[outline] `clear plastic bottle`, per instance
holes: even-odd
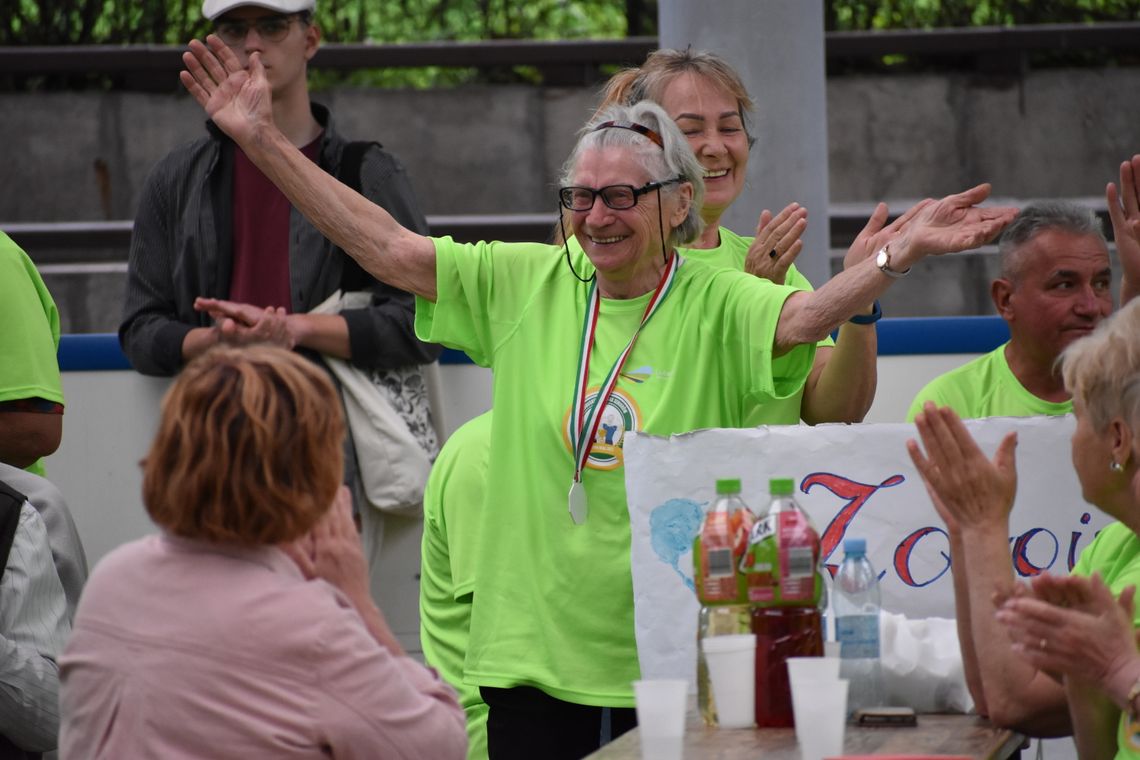
[[[715,706],[710,688],[708,672],[701,643],[706,637],[750,633],[750,613],[740,564],[755,517],[740,496],[741,486],[739,479],[723,479],[716,482],[717,498],[706,514],[693,548],[695,585],[701,606],[698,621],[697,674],[699,711],[707,725],[717,726]]]
[[[860,709],[885,705],[885,699],[880,660],[880,619],[881,601],[877,574],[866,556],[866,541],[862,538],[846,538],[844,544],[845,556],[834,579],[832,603],[835,615],[837,640],[840,644],[840,675],[849,681],[848,694],[848,713],[853,714]]]
[[[786,659],[798,656],[823,656],[820,604],[823,584],[820,568],[820,539],[808,516],[794,499],[794,482],[791,478],[771,479],[769,487],[772,500],[766,514],[755,523],[744,562],[746,587],[752,610],[752,631],[756,636],[756,724],[761,727],[792,727],[793,717]]]

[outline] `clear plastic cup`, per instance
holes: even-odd
[[[737,634],[704,638],[701,643],[708,670],[711,689],[716,708],[717,723],[720,728],[751,728],[755,721],[755,662],[756,634]]]
[[[810,727],[810,730],[797,731],[797,738],[803,760],[818,760],[842,755],[846,722],[848,681],[843,679],[801,680],[800,699],[794,699],[795,719],[797,726]]]
[[[641,740],[641,753],[643,760],[658,758],[677,760],[681,759],[688,692],[688,681],[681,679],[647,679],[633,682],[639,735]]]

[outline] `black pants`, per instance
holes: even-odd
[[[480,687],[481,696],[489,707],[487,726],[488,753],[490,760],[579,760],[599,748],[604,742],[621,735],[637,725],[635,709],[631,708],[608,708],[585,706],[559,700],[534,687],[495,688]],[[603,737],[603,717],[609,717],[609,733]]]

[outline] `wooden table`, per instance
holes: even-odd
[[[1004,760],[1016,754],[1024,742],[1024,736],[1009,730],[996,728],[985,719],[970,715],[919,714],[917,727],[867,727],[847,726],[844,742],[845,755],[949,755],[966,756],[980,760]],[[690,760],[801,760],[793,729],[742,729],[732,730],[708,728],[690,712],[684,739],[684,759]],[[635,729],[588,756],[590,760],[641,760],[639,732]]]

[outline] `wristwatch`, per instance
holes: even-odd
[[[875,259],[877,267],[886,275],[895,279],[901,278],[910,272],[910,268],[900,271],[890,268],[891,255],[889,249],[889,243],[883,246],[878,252]]]

